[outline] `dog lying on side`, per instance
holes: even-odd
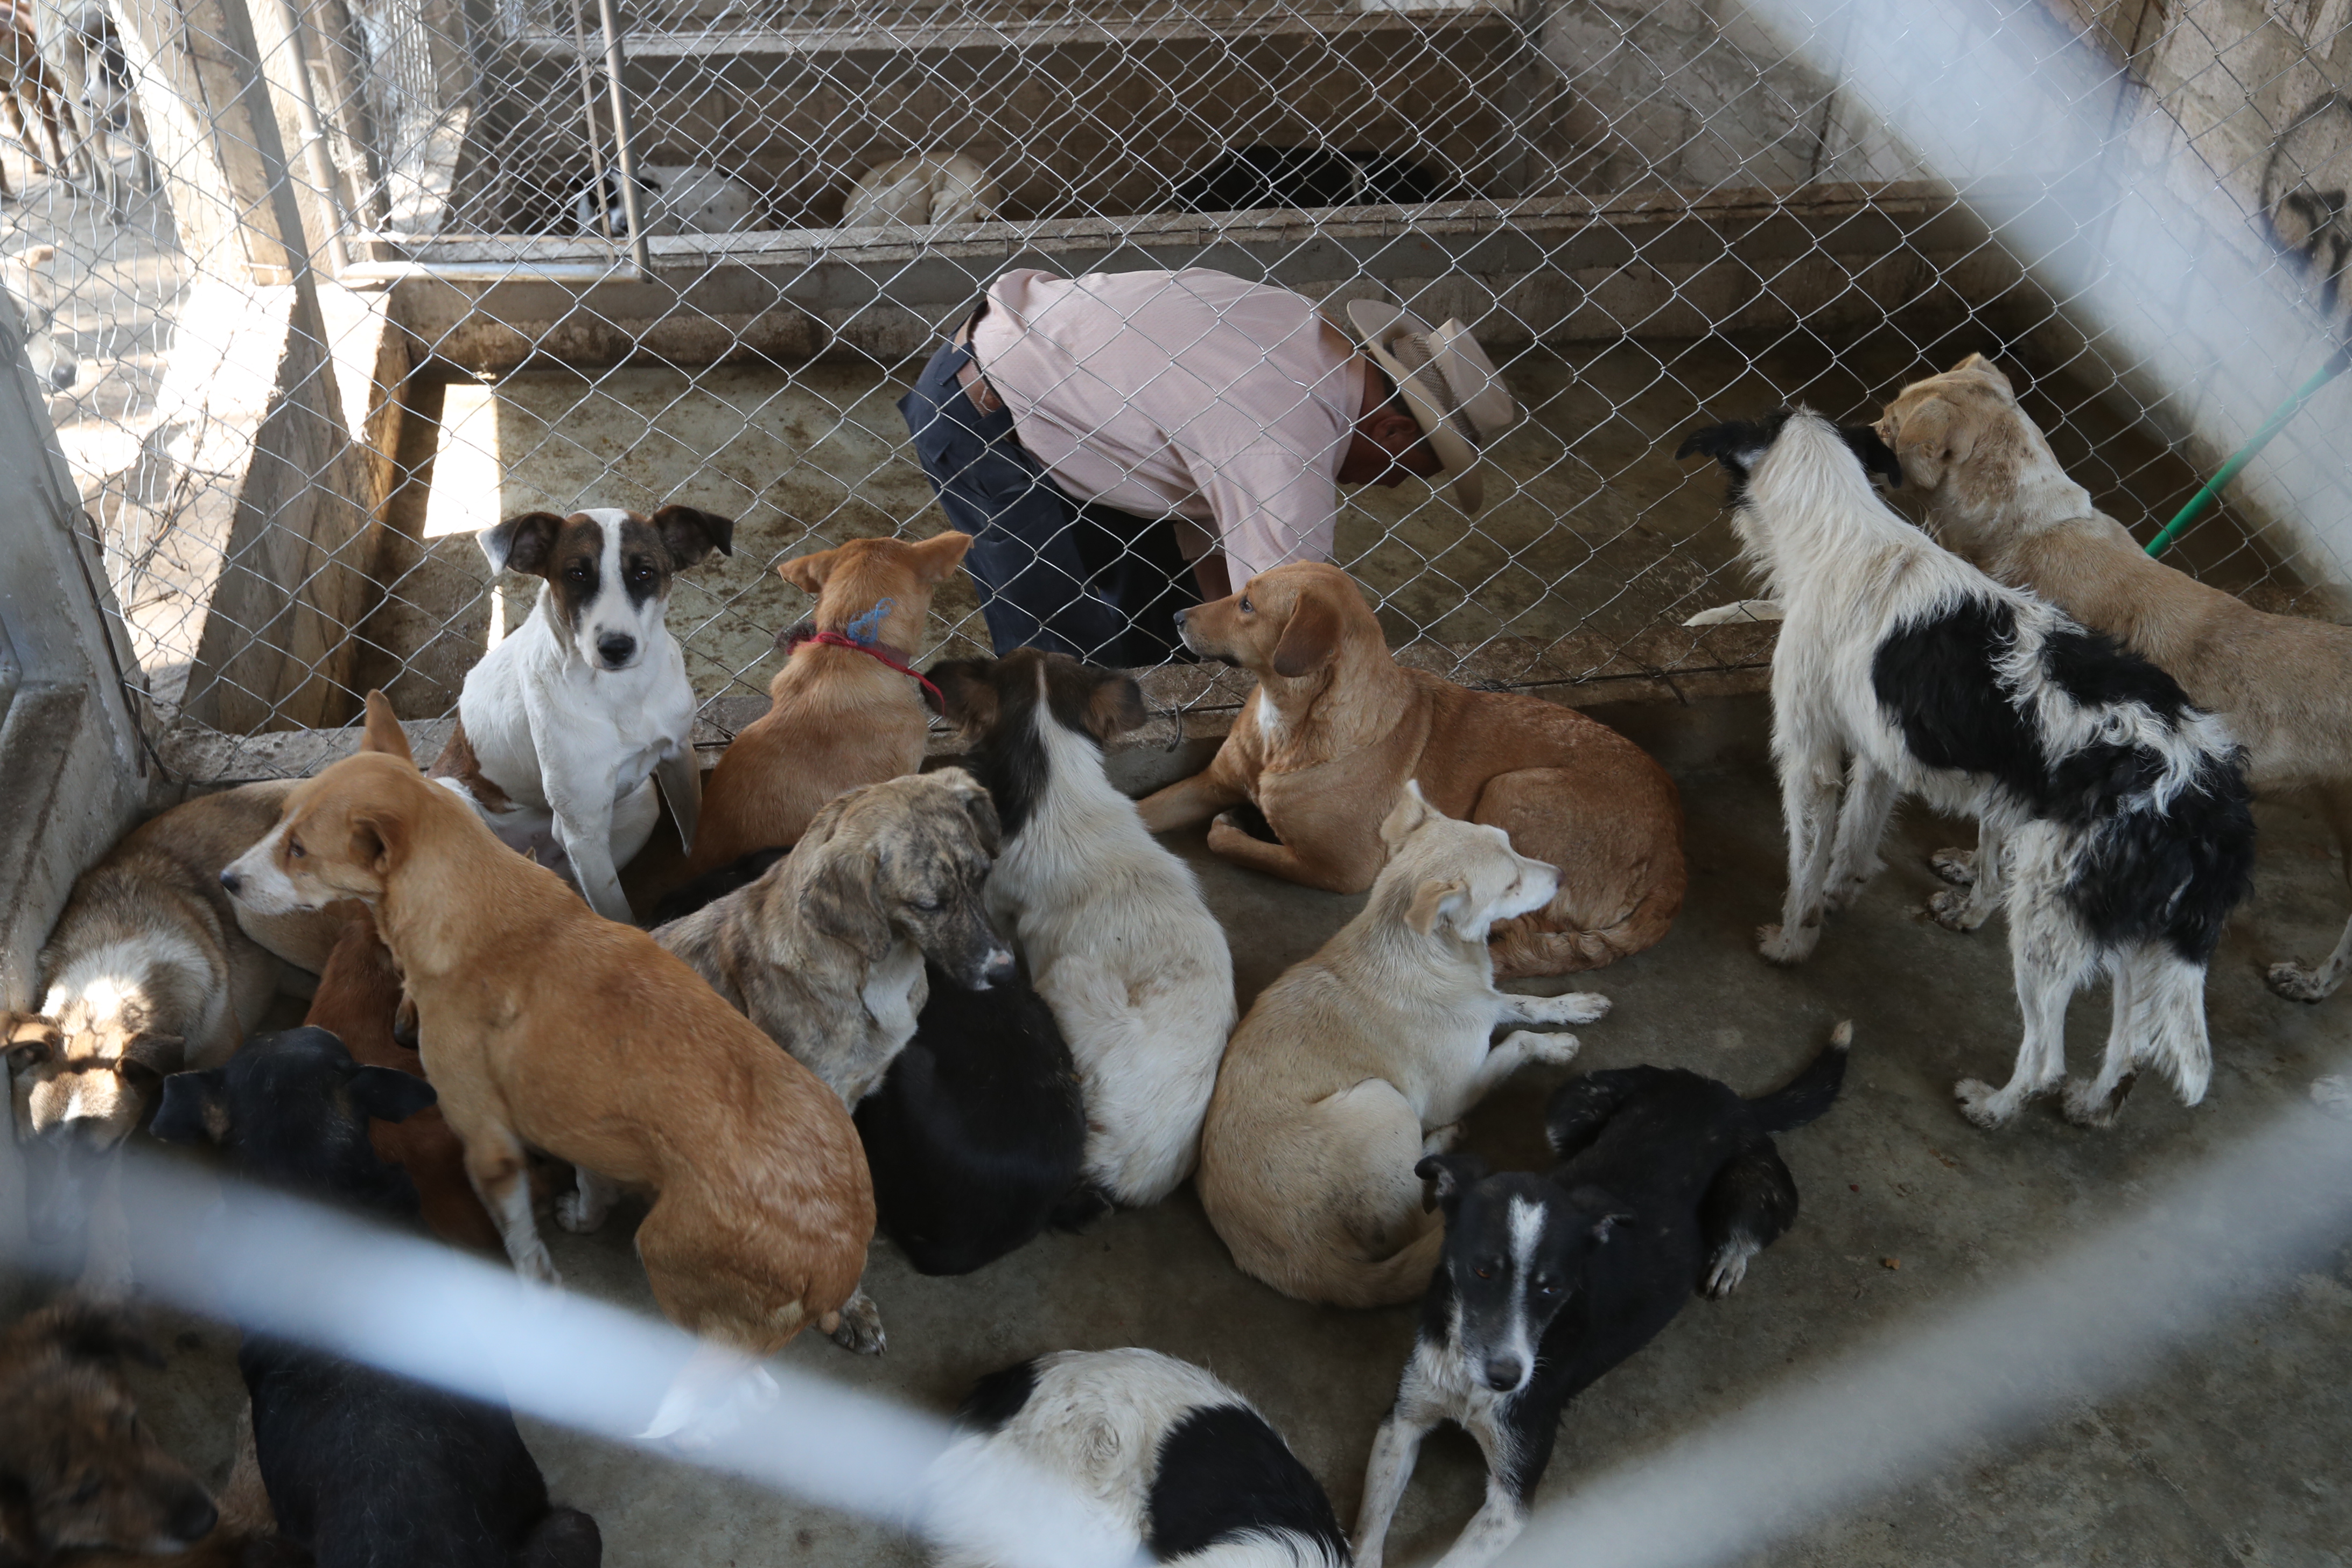
[[[1526,998],[1496,991],[1486,934],[1494,924],[1549,902],[1558,879],[1552,868],[1516,853],[1501,828],[1454,821],[1429,805],[1412,783],[1379,828],[1391,854],[1364,910],[1312,957],[1286,973],[1262,994],[1232,1037],[1203,1129],[1198,1189],[1209,1218],[1243,1271],[1299,1300],[1364,1308],[1412,1300],[1426,1288],[1444,1233],[1425,1214],[1416,1162],[1458,1136],[1460,1119],[1524,1063],[1570,1061],[1580,1044],[1573,1036],[1517,1030],[1489,1048],[1497,1025],[1590,1023],[1608,1012],[1607,999],[1591,994]]]
[[[26,1152],[30,1226],[37,1243],[64,1247],[84,1233],[108,1154],[152,1111],[162,1078],[190,1061],[207,1065],[226,1059],[268,1005],[289,963],[316,973],[334,942],[341,912],[264,918],[238,910],[218,884],[221,868],[269,831],[292,784],[268,782],[203,796],[166,811],[131,832],[80,878],[37,962],[37,1014],[0,1014],[0,1042],[15,1072],[13,1107],[18,1140]],[[127,1287],[128,1258],[110,1233],[90,1258],[95,1289]]]
[[[251,1400],[256,1455],[284,1540],[309,1552],[320,1568],[360,1568],[383,1562],[462,1565],[466,1568],[593,1568],[602,1555],[597,1526],[584,1512],[550,1506],[544,1481],[509,1413],[289,1342],[248,1332],[237,1358]],[[370,1119],[398,1124],[434,1104],[433,1086],[396,1068],[359,1064],[331,1032],[308,1027],[255,1037],[224,1068],[170,1078],[153,1130],[168,1142],[220,1143],[230,1152],[239,1173],[256,1182],[409,1225],[420,1216],[416,1190],[404,1173],[376,1155]]]
[[[187,1550],[212,1532],[218,1516],[214,1501],[188,1467],[164,1449],[139,1416],[137,1398],[123,1368],[126,1359],[161,1367],[163,1358],[113,1311],[70,1299],[35,1312],[0,1331],[0,1564],[30,1568],[71,1553],[119,1552],[142,1555]]]
[[[750,185],[703,163],[639,165],[635,174],[640,220],[647,237],[735,233],[750,228],[760,204]],[[618,168],[606,168],[600,180],[584,181],[572,200],[572,216],[575,231],[584,236],[628,238],[630,232]]]
[[[955,572],[972,542],[968,534],[950,531],[916,544],[891,539],[857,540],[833,550],[785,561],[777,569],[784,581],[817,597],[814,620],[779,636],[787,658],[770,684],[770,710],[740,730],[706,783],[688,870],[700,877],[750,853],[794,844],[822,806],[846,789],[919,771],[925,755],[930,708],[909,672],[936,588]]]
[[[1929,523],[1939,542],[2003,584],[2045,597],[2082,623],[2111,636],[2175,677],[2196,705],[2221,716],[2247,751],[2247,781],[2257,796],[2307,792],[2314,795],[2345,855],[2347,879],[2352,879],[2352,628],[2258,610],[2148,556],[2119,522],[2096,510],[2087,490],[2067,479],[2040,430],[2019,405],[2009,380],[1981,355],[1971,355],[1948,373],[1911,384],[1887,406],[1876,428],[1901,462],[1905,479],[1926,494]],[[1998,903],[2000,854],[1981,848],[1972,861],[1948,852],[1937,858],[1937,869],[1974,882],[1969,895],[1938,895],[1937,918],[1957,929],[1975,929]],[[2352,920],[2329,957],[2315,968],[2287,961],[2270,965],[2267,983],[2282,996],[2313,1003],[2331,994],[2352,971]]]
[[[2008,913],[2024,1032],[2012,1080],[2000,1091],[1972,1079],[1956,1088],[1964,1112],[1980,1126],[1998,1127],[2065,1077],[2063,1012],[2072,994],[2101,969],[2113,978],[2114,1023],[2101,1075],[2067,1088],[2066,1116],[2086,1125],[2111,1121],[2137,1065],[2160,1066],[2188,1105],[2203,1098],[2211,1065],[2202,1003],[2205,970],[2228,913],[2250,890],[2253,828],[2240,750],[2221,721],[2194,708],[2171,677],[2037,598],[2001,585],[1932,542],[1877,498],[1863,462],[1899,480],[1895,457],[1865,427],[1842,430],[1801,409],[1713,427],[1688,437],[1678,454],[1713,456],[1730,473],[1736,531],[1787,613],[1772,667],[1774,739],[1789,837],[1790,881],[1781,924],[1759,932],[1764,957],[1786,964],[1809,957],[1828,910],[1843,906],[1880,867],[1877,848],[1895,799],[1906,792],[1991,825],[2012,847]]]
[[[1393,661],[1370,608],[1346,573],[1325,563],[1292,563],[1253,577],[1240,594],[1178,614],[1181,638],[1193,652],[1251,670],[1260,684],[1207,771],[1144,799],[1142,819],[1156,833],[1191,826],[1213,816],[1209,848],[1232,863],[1334,892],[1359,893],[1371,885],[1385,858],[1379,827],[1409,781],[1418,781],[1432,805],[1449,816],[1504,828],[1517,849],[1559,868],[1560,889],[1549,907],[1498,924],[1493,934],[1496,976],[1512,978],[1589,970],[1640,951],[1663,938],[1681,906],[1685,880],[1678,792],[1664,770],[1633,743],[1576,710],[1517,694],[1476,692]],[[1277,841],[1253,836],[1232,808],[1255,805]]]
[[[688,848],[697,833],[701,774],[691,743],[697,700],[664,618],[675,574],[711,553],[731,554],[732,521],[685,506],[670,505],[647,517],[616,509],[520,514],[481,532],[478,541],[492,568],[544,579],[530,618],[469,669],[461,691],[458,721],[430,773],[472,804],[503,841],[574,882],[597,913],[625,923],[633,918],[617,874],[648,840],[659,814],[656,780]]]
[[[1270,1424],[1235,1391],[1199,1367],[1150,1350],[1053,1352],[980,1378],[958,1415],[964,1434],[934,1465],[927,1479],[927,1517],[940,1568],[989,1568],[1007,1559],[1008,1530],[988,1517],[999,1498],[985,1489],[973,1461],[989,1455],[1014,1455],[1089,1503],[1087,1561],[1195,1565],[1199,1568],[1346,1568],[1348,1547],[1328,1497]]]
[[[912,1037],[926,997],[926,958],[971,988],[1010,979],[1014,961],[990,926],[983,891],[1000,835],[989,795],[961,768],[856,787],[824,807],[785,860],[751,885],[653,934],[852,1108],[877,1087],[896,1057]]]
[[[303,1024],[332,1033],[358,1063],[425,1078],[420,1056],[396,1040],[393,1023],[403,995],[401,976],[363,904],[346,925],[325,966]],[[501,1235],[467,1179],[463,1146],[436,1105],[427,1104],[398,1121],[374,1121],[368,1129],[372,1146],[382,1162],[404,1173],[416,1189],[422,1217],[435,1235],[456,1245],[502,1256]]]
[[[1133,805],[1106,777],[1101,744],[1144,718],[1140,689],[1130,677],[1086,667],[1066,656],[1021,648],[1001,659],[943,662],[929,672],[971,748],[966,762],[992,795],[1005,839],[987,888],[999,929],[1013,931],[1037,992],[1052,1008],[1078,1067],[1089,1129],[1086,1164],[1088,1178],[1112,1203],[1137,1207],[1162,1200],[1194,1168],[1202,1121],[1235,1014],[1230,949],[1191,871],[1147,832]]]
[[[646,933],[595,916],[551,873],[509,851],[462,801],[417,773],[388,702],[371,692],[362,749],[292,791],[278,826],[222,875],[239,902],[265,910],[305,909],[352,897],[369,904],[418,1012],[421,1056],[449,1122],[465,1144],[468,1174],[522,1274],[552,1285],[558,1277],[533,1219],[524,1152],[535,1148],[574,1165],[580,1187],[558,1205],[558,1221],[579,1231],[600,1225],[620,1186],[652,1188],[657,1195],[636,1232],[635,1247],[664,1313],[707,1341],[657,1414],[655,1436],[677,1432],[753,1357],[770,1354],[810,1323],[878,1349],[879,1325],[857,1288],[874,1224],[871,1189],[854,1129],[839,1100]]]
[[[1484,1568],[1522,1531],[1569,1401],[1654,1338],[1696,1291],[1718,1300],[1742,1282],[1748,1262],[1795,1222],[1799,1193],[1769,1135],[1807,1125],[1829,1110],[1842,1086],[1852,1027],[1841,1023],[1822,1053],[1783,1089],[1751,1101],[1692,1071],[1645,1067],[1591,1073],[1560,1087],[1546,1110],[1546,1137],[1560,1163],[1548,1174],[1491,1173],[1476,1155],[1433,1155],[1419,1165],[1444,1214],[1444,1245],[1394,1405],[1374,1438],[1353,1545],[1360,1568],[1380,1568],[1388,1528],[1426,1434],[1442,1421],[1456,1422],[1478,1442],[1489,1468],[1486,1502],[1442,1561],[1444,1568]]]
[[[870,166],[858,175],[845,202],[840,227],[883,227],[986,222],[997,219],[1003,197],[1000,187],[980,162],[963,153],[941,155],[934,153],[905,157]]]
[[[1051,1224],[1074,1225],[1099,1211],[1083,1188],[1087,1128],[1076,1063],[1048,1005],[1017,973],[983,990],[966,989],[954,976],[933,965],[916,1031],[873,1093],[858,1103],[854,1113],[873,1180],[880,1226],[924,1275],[966,1274],[1021,1247]]]

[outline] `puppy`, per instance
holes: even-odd
[[[945,967],[963,985],[979,988],[1012,977],[1014,961],[990,926],[983,891],[999,836],[996,815],[985,791],[960,768],[853,788],[823,809],[788,857],[754,883],[653,934],[852,1108],[872,1092],[913,1034],[926,996],[925,959]]]
[[[646,517],[609,508],[558,516],[539,511],[510,518],[478,535],[491,567],[544,578],[533,614],[470,669],[461,689],[458,721],[430,773],[472,804],[502,840],[574,882],[596,912],[624,923],[633,919],[617,872],[645,846],[657,818],[656,778],[686,847],[696,835],[700,776],[691,742],[697,700],[664,618],[674,574],[716,552],[731,555],[731,521],[675,504]]]
[[[1231,862],[1332,892],[1359,892],[1371,885],[1384,860],[1379,827],[1411,780],[1442,813],[1505,829],[1518,850],[1558,867],[1560,889],[1549,907],[1498,924],[1493,933],[1496,976],[1508,978],[1589,970],[1640,951],[1663,938],[1681,905],[1685,882],[1678,792],[1663,768],[1629,741],[1573,710],[1517,694],[1475,692],[1391,659],[1377,619],[1350,578],[1328,563],[1292,563],[1252,578],[1241,594],[1178,614],[1181,637],[1192,651],[1249,669],[1260,684],[1207,771],[1150,795],[1139,809],[1154,832],[1187,826],[1222,812],[1209,831],[1210,850]],[[1251,835],[1230,809],[1246,803],[1259,809],[1278,843]]]
[[[1085,1500],[1087,1561],[1250,1568],[1346,1568],[1348,1548],[1327,1495],[1270,1424],[1234,1390],[1194,1365],[1150,1350],[1051,1352],[979,1379],[958,1415],[963,1434],[933,1466],[927,1480],[927,1518],[940,1568],[993,1568],[1017,1539],[975,1462],[994,1456],[1015,1457]]]
[[[950,531],[916,544],[890,539],[856,540],[836,549],[784,562],[777,570],[786,582],[817,597],[814,618],[778,638],[789,651],[772,684],[770,710],[740,730],[706,782],[688,870],[699,877],[754,851],[795,843],[822,805],[847,789],[920,770],[931,713],[908,651],[922,638],[933,593],[954,573],[971,542],[970,535]]]
[[[1938,541],[2002,584],[2035,594],[2173,674],[2196,705],[2221,716],[2245,749],[2248,784],[2258,796],[2305,792],[2315,797],[2347,858],[2346,873],[2352,879],[2352,628],[2260,611],[2147,555],[2122,525],[2095,509],[2086,489],[2068,479],[2004,375],[1981,355],[1971,355],[1948,373],[1911,384],[1886,407],[1876,429],[1901,462],[1905,479],[1926,494],[1928,521]],[[1999,853],[1967,858],[1947,852],[1937,869],[1974,881],[1971,892],[1937,895],[1937,918],[1957,929],[1975,929],[1999,900]],[[2282,996],[2313,1003],[2332,994],[2352,972],[2352,921],[2330,956],[2315,968],[2286,961],[2269,966],[2267,982]]]
[[[960,153],[915,155],[873,165],[858,175],[845,201],[839,226],[911,226],[937,224],[966,224],[995,220],[1003,199],[1000,185],[974,158]]]
[[[0,1014],[0,1042],[13,1068],[16,1136],[26,1152],[31,1232],[43,1246],[66,1246],[83,1234],[109,1154],[152,1110],[161,1078],[189,1061],[210,1065],[226,1058],[268,1006],[289,964],[315,973],[323,965],[345,911],[259,918],[238,910],[219,886],[220,869],[270,831],[292,784],[268,782],[199,797],[160,815],[130,834],[80,878],[37,962],[37,1014]],[[109,1291],[129,1284],[113,1210],[90,1261],[92,1286]]]
[[[1390,1521],[1410,1478],[1422,1439],[1441,1421],[1453,1420],[1478,1441],[1489,1468],[1486,1502],[1443,1560],[1445,1568],[1479,1568],[1501,1553],[1523,1529],[1567,1403],[1643,1346],[1677,1315],[1695,1289],[1717,1300],[1742,1282],[1748,1261],[1795,1221],[1799,1194],[1769,1134],[1807,1125],[1829,1110],[1842,1085],[1852,1026],[1839,1024],[1827,1048],[1783,1089],[1753,1101],[1690,1071],[1645,1067],[1593,1073],[1561,1086],[1546,1110],[1547,1141],[1561,1162],[1549,1174],[1490,1173],[1475,1155],[1433,1155],[1419,1164],[1444,1215],[1444,1244],[1394,1406],[1374,1439],[1354,1542],[1357,1563],[1379,1568]]]
[[[1971,1079],[1956,1089],[1965,1113],[1982,1127],[1999,1126],[2064,1077],[2063,1020],[2068,997],[2099,970],[2113,978],[2114,1022],[2101,1074],[2066,1091],[2068,1118],[2098,1125],[2113,1119],[2137,1064],[2161,1066],[2186,1104],[2201,1100],[2210,1071],[2203,1002],[2204,973],[2228,913],[2249,891],[2253,831],[2241,752],[2221,721],[2194,708],[2169,676],[2039,599],[1999,584],[1913,529],[1874,494],[1863,460],[1899,479],[1895,458],[1867,428],[1839,429],[1806,411],[1781,411],[1759,422],[1713,426],[1686,439],[1679,455],[1711,455],[1730,473],[1736,531],[1787,612],[1772,670],[1774,739],[1789,837],[1790,880],[1781,923],[1759,933],[1765,958],[1793,964],[1811,952],[1826,912],[1850,900],[1879,867],[1877,847],[1895,796],[1908,792],[1993,826],[2012,846],[2008,914],[2024,1033],[2011,1082],[1999,1092]]]
[[[759,202],[748,184],[703,163],[681,164],[647,164],[635,170],[639,216],[647,237],[735,233],[750,228]],[[600,180],[585,183],[572,201],[572,220],[581,235],[628,238],[630,229],[617,168],[607,168]]]
[[[69,1300],[35,1312],[0,1331],[0,1563],[32,1565],[67,1552],[163,1553],[186,1550],[213,1531],[218,1515],[213,1500],[187,1467],[163,1448],[139,1417],[137,1400],[123,1366],[126,1359],[161,1367],[163,1358],[114,1313],[85,1301]]]
[[[1049,1007],[1018,974],[973,991],[934,964],[915,1035],[892,1062],[879,1088],[856,1106],[855,1118],[874,1182],[879,1224],[919,1271],[931,1276],[966,1274],[1021,1247],[1051,1224],[1072,1225],[1092,1216],[1097,1207],[1083,1192],[1087,1124],[1076,1063]]]
[[[1579,1047],[1574,1036],[1518,1030],[1489,1048],[1498,1024],[1582,1024],[1604,1016],[1610,1004],[1597,994],[1522,997],[1496,991],[1487,937],[1493,924],[1545,906],[1556,893],[1555,868],[1514,852],[1502,829],[1447,818],[1411,782],[1379,829],[1391,855],[1364,910],[1310,959],[1288,971],[1262,994],[1232,1037],[1204,1126],[1198,1190],[1209,1218],[1244,1271],[1300,1300],[1365,1308],[1412,1300],[1426,1288],[1444,1233],[1426,1215],[1413,1165],[1426,1152],[1450,1146],[1466,1112],[1526,1062],[1567,1063]]]
[[[368,903],[418,1011],[422,1060],[466,1152],[468,1174],[520,1272],[551,1285],[558,1277],[533,1221],[524,1151],[536,1148],[574,1164],[580,1187],[557,1208],[568,1228],[593,1229],[623,1184],[657,1193],[635,1237],[657,1301],[668,1318],[708,1342],[657,1414],[654,1436],[671,1435],[698,1415],[705,1397],[811,1323],[878,1347],[879,1326],[856,1287],[874,1224],[870,1184],[851,1123],[838,1099],[645,932],[596,917],[550,872],[507,850],[462,800],[423,779],[382,693],[370,693],[362,750],[293,790],[278,827],[222,874],[225,886],[248,908],[292,910],[353,897]]]
[[[248,1332],[237,1358],[251,1398],[256,1456],[283,1537],[325,1568],[359,1568],[383,1562],[477,1565],[594,1565],[601,1556],[595,1523],[578,1510],[551,1509],[544,1481],[509,1413],[291,1342]],[[371,1139],[371,1118],[398,1124],[433,1104],[435,1089],[421,1079],[391,1068],[360,1065],[326,1029],[309,1027],[254,1038],[224,1068],[170,1078],[153,1130],[169,1142],[219,1143],[230,1151],[239,1173],[256,1182],[411,1225],[420,1215],[416,1191],[404,1173],[378,1158]]]
[[[357,1063],[425,1077],[420,1057],[394,1037],[394,1020],[404,994],[399,973],[363,905],[360,905],[331,954],[303,1024],[333,1034]],[[415,1185],[425,1222],[436,1236],[456,1245],[502,1256],[501,1234],[467,1182],[463,1146],[436,1105],[428,1104],[399,1121],[371,1121],[369,1134],[373,1150],[384,1163],[404,1172]]]
[[[1087,667],[1065,656],[1022,648],[1001,659],[950,661],[930,671],[971,748],[966,762],[992,795],[1006,839],[988,886],[999,929],[1013,931],[1037,991],[1050,1005],[1078,1066],[1089,1128],[1086,1164],[1088,1178],[1110,1202],[1133,1206],[1159,1202],[1190,1173],[1197,1160],[1201,1124],[1235,1013],[1230,950],[1190,870],[1147,832],[1133,805],[1105,775],[1101,744],[1144,718],[1141,690],[1131,678]]]

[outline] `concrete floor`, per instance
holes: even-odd
[[[1695,1302],[1658,1341],[1571,1407],[1544,1493],[1668,1442],[1787,1381],[1835,1380],[1843,1345],[1925,1317],[2027,1268],[2304,1096],[2315,1074],[2345,1068],[2348,995],[2312,1008],[2276,1000],[2259,981],[2263,961],[2324,952],[2346,913],[2330,847],[2305,813],[2264,806],[2258,898],[2234,922],[2211,972],[2214,1085],[2194,1111],[2146,1083],[2113,1131],[2072,1129],[2046,1101],[1996,1135],[1962,1121],[1948,1092],[1958,1076],[2005,1077],[2016,1030],[2001,932],[1953,936],[1917,912],[1936,884],[1922,857],[1962,834],[1919,813],[1899,819],[1885,873],[1799,971],[1769,969],[1752,952],[1751,929],[1777,913],[1782,854],[1759,699],[1648,707],[1610,712],[1676,772],[1688,816],[1691,884],[1685,913],[1659,947],[1576,983],[1615,999],[1610,1017],[1585,1029],[1581,1069],[1648,1062],[1690,1066],[1753,1093],[1778,1084],[1816,1049],[1834,1018],[1854,1019],[1856,1051],[1843,1101],[1822,1121],[1780,1142],[1803,1194],[1803,1216],[1727,1303]],[[1953,1455],[1942,1470],[1752,1555],[1756,1564],[1995,1568],[2039,1563],[2342,1564],[2352,1535],[2352,1403],[2342,1396],[2345,1347],[2352,1344],[2352,1249],[2347,1247],[2114,1397],[2071,1406],[2047,1426]],[[1053,1236],[969,1279],[924,1279],[879,1242],[866,1279],[891,1336],[886,1357],[861,1361],[811,1335],[786,1352],[799,1366],[932,1410],[950,1410],[973,1375],[1047,1349],[1148,1345],[1206,1363],[1265,1408],[1351,1521],[1369,1444],[1412,1333],[1412,1309],[1353,1313],[1292,1303],[1235,1272],[1188,1189],[1157,1210],[1113,1215],[1083,1236]],[[920,1561],[908,1541],[696,1471],[526,1424],[554,1494],[596,1514],[612,1564],[878,1567]],[[1225,868],[1192,835],[1177,840],[1231,933],[1243,1000],[1318,946],[1359,904]],[[226,1331],[191,1325],[172,1370],[143,1378],[148,1411],[168,1443],[217,1478],[226,1469],[237,1389]],[[1391,1561],[1409,1564],[1439,1552],[1475,1507],[1483,1472],[1466,1438],[1433,1438],[1391,1537]],[[573,1288],[652,1310],[623,1215],[593,1238],[545,1231]],[[1503,1164],[1539,1164],[1538,1108],[1567,1068],[1519,1077],[1475,1115],[1468,1144]],[[2105,997],[2087,996],[2073,1015],[2074,1060],[2085,1064],[2105,1036]]]

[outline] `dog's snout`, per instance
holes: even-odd
[[[982,977],[984,984],[992,986],[1008,984],[1014,978],[1016,971],[1014,956],[1008,949],[998,947],[990,950],[983,963]]]
[[[1497,1392],[1507,1392],[1517,1387],[1525,1373],[1525,1365],[1518,1357],[1508,1355],[1499,1355],[1487,1358],[1483,1370],[1485,1379],[1489,1388]]]
[[[1180,630],[1183,627],[1189,616],[1191,607],[1181,607],[1174,612],[1173,619]]]
[[[233,867],[223,870],[219,876],[220,886],[233,897],[241,891],[243,884],[243,878]]]
[[[636,639],[625,634],[613,633],[604,635],[598,639],[597,647],[600,658],[608,668],[618,668],[627,664],[636,652],[637,646]]]

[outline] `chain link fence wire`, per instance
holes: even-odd
[[[715,744],[763,708],[777,633],[809,609],[775,565],[858,535],[927,535],[945,526],[895,404],[998,274],[1211,267],[1304,293],[1340,329],[1359,299],[1469,323],[1524,413],[1486,456],[1486,508],[1473,518],[1421,483],[1341,490],[1330,555],[1367,590],[1400,657],[1460,679],[1604,697],[1729,690],[1769,659],[1769,626],[1684,624],[1749,594],[1712,478],[1670,459],[1693,423],[1798,400],[1851,418],[1970,351],[1998,355],[2072,475],[2147,541],[2249,431],[2085,317],[2062,239],[2095,254],[2123,176],[2177,191],[2307,331],[2215,345],[2215,362],[2274,404],[2328,359],[2352,311],[2338,285],[2352,253],[2352,0],[1984,0],[1948,7],[1979,68],[2028,78],[2063,60],[2074,99],[1980,169],[1922,156],[1853,68],[1889,42],[1881,7],[1699,0],[1528,0],[1423,6],[1333,0],[23,0],[16,84],[33,118],[0,152],[9,191],[5,280],[55,348],[49,405],[122,626],[122,660],[167,775],[197,783],[305,771],[307,733],[346,722],[373,686],[413,721],[447,718],[469,666],[529,613],[536,584],[491,575],[472,533],[517,511],[688,502],[737,519],[736,554],[680,574],[668,610]],[[2325,392],[2166,559],[2270,608],[2335,616],[2352,563],[2343,383]],[[1233,706],[1246,683],[1181,662],[1146,675],[1163,713]],[[987,648],[978,596],[962,582],[940,595],[927,657]]]

